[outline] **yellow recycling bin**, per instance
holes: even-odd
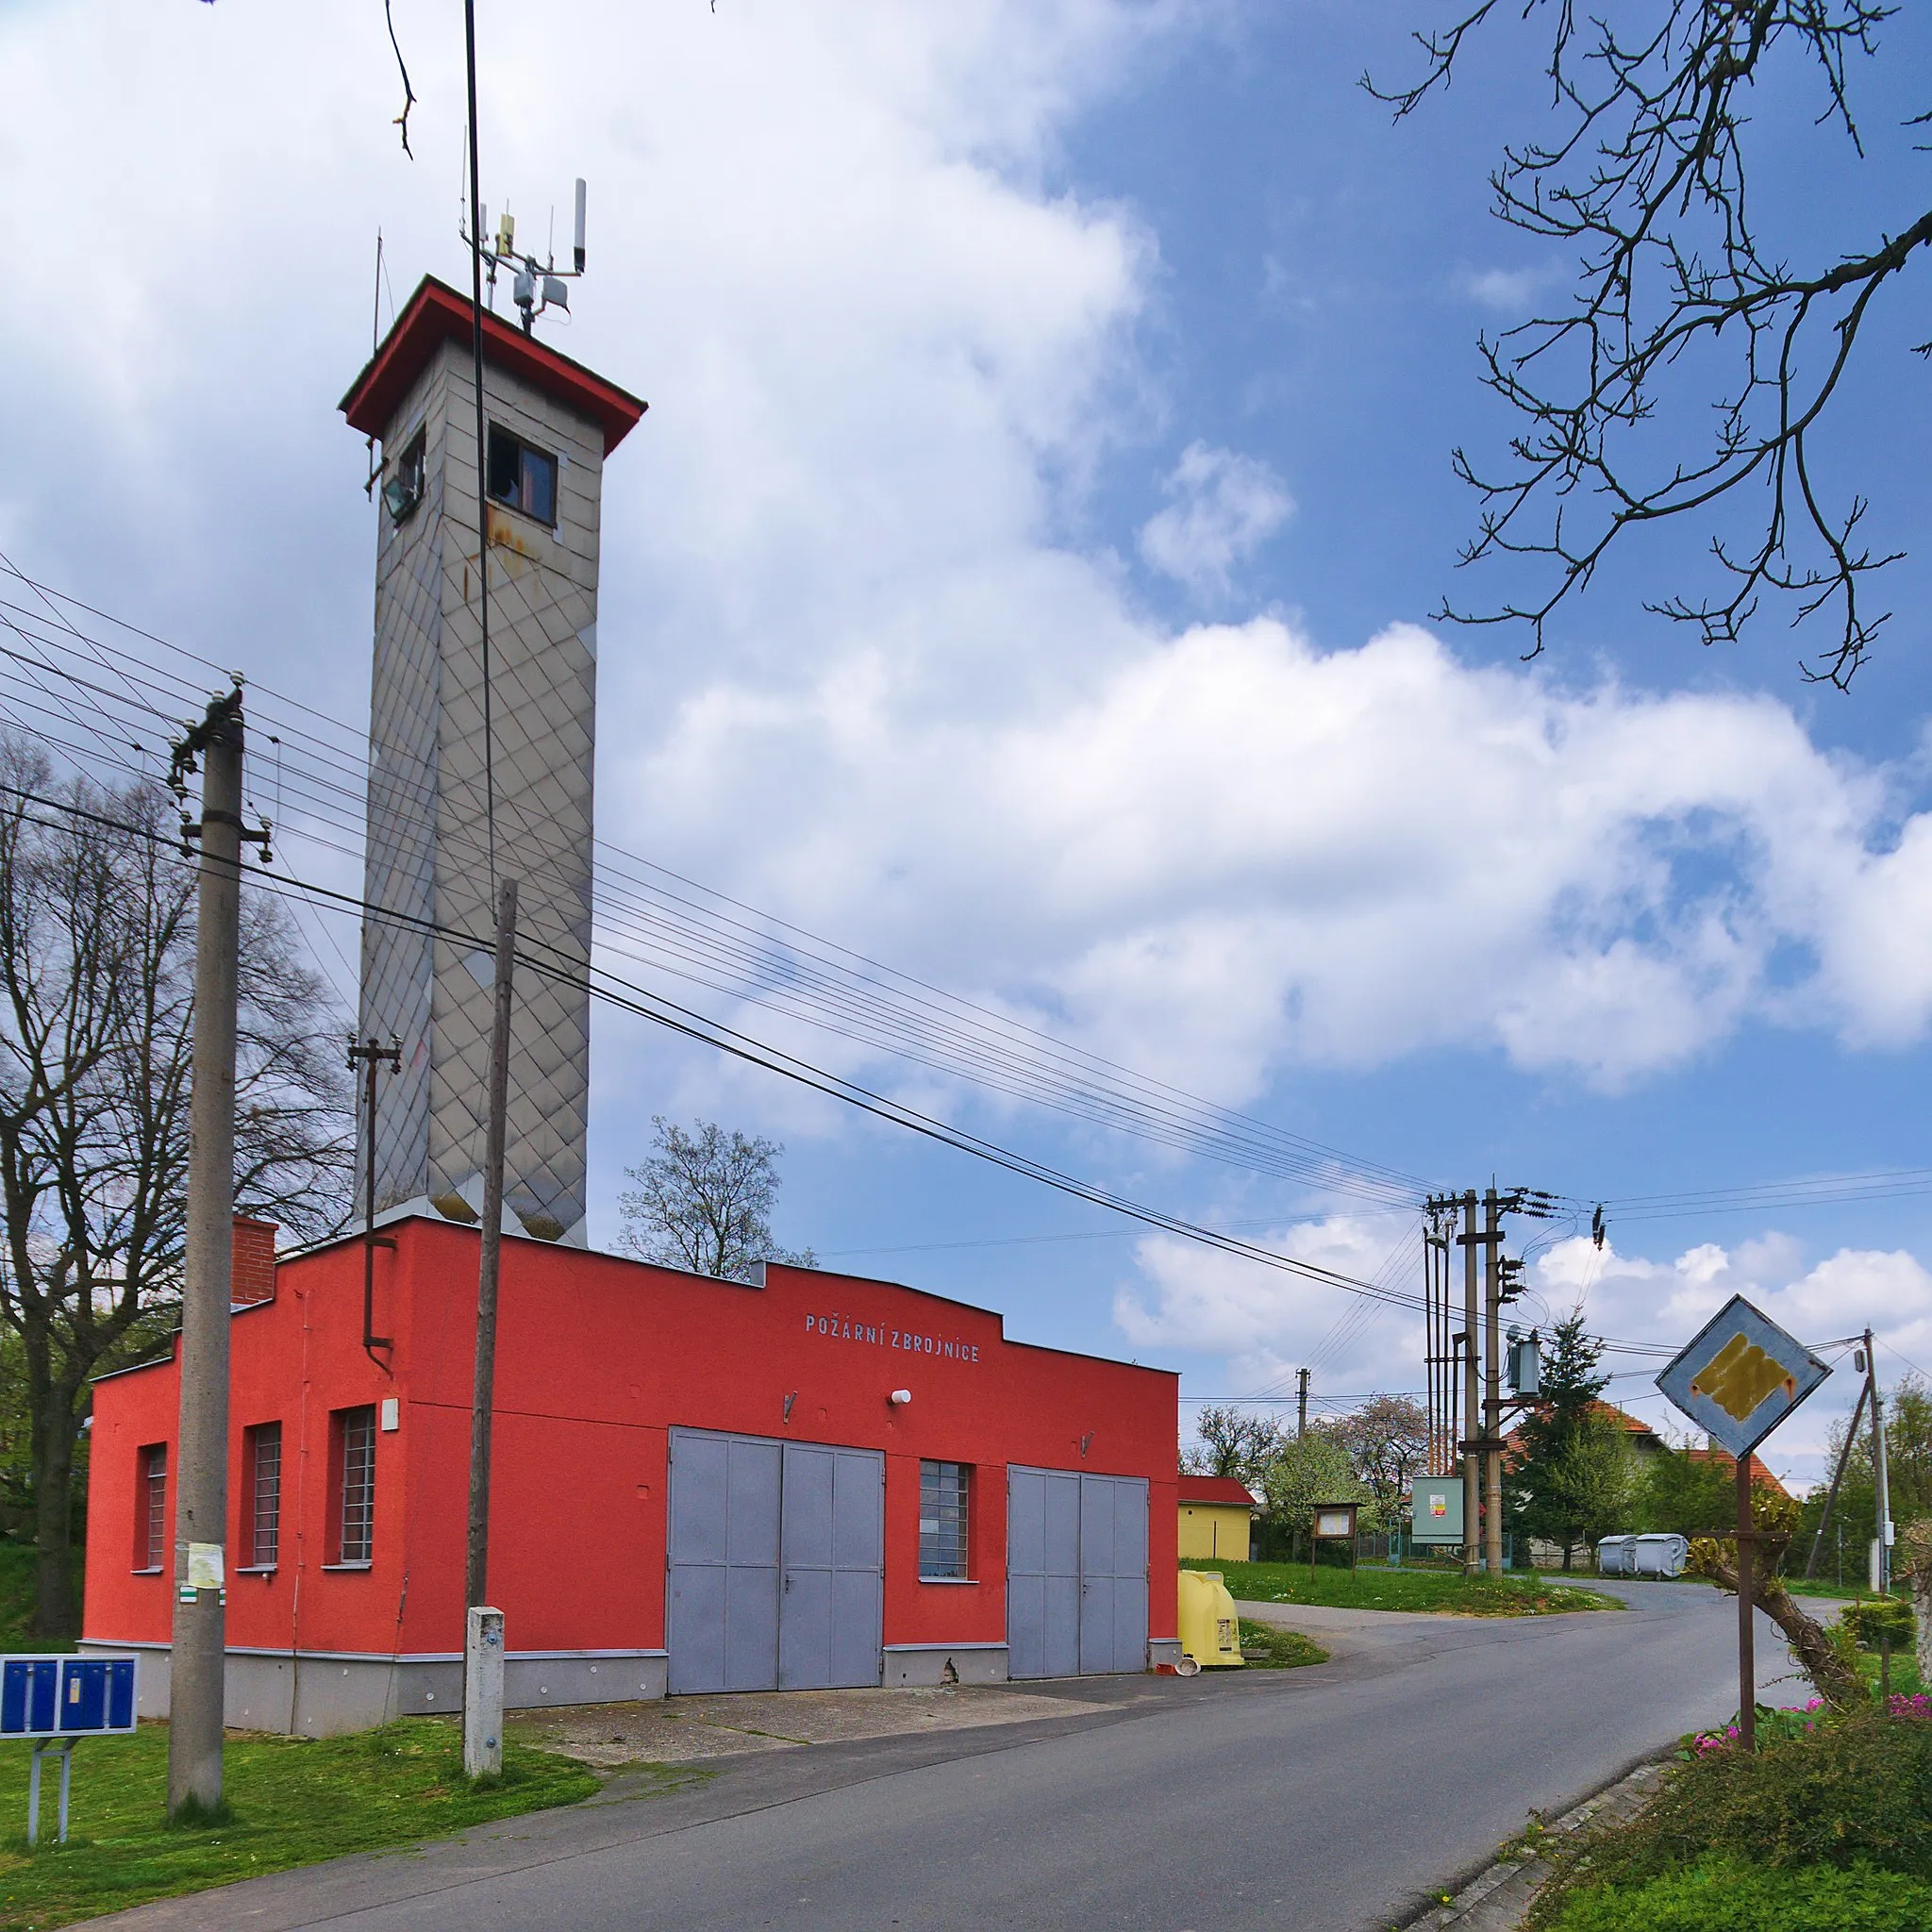
[[[1196,1667],[1240,1667],[1243,1664],[1235,1603],[1219,1573],[1182,1569],[1179,1574],[1177,1615],[1179,1641],[1185,1657],[1192,1659]]]

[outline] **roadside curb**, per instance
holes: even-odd
[[[1447,1902],[1434,1905],[1416,1917],[1401,1922],[1402,1932],[1435,1932],[1453,1925],[1459,1932],[1515,1932],[1553,1869],[1547,1859],[1498,1857]],[[1635,1814],[1659,1780],[1671,1760],[1657,1757],[1644,1762],[1578,1804],[1546,1827],[1551,1836],[1569,1835],[1585,1825],[1602,1821],[1620,1822]]]

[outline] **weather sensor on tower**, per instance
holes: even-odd
[[[585,275],[587,184],[581,176],[575,183],[575,220],[573,267],[560,272],[556,266],[554,247],[548,250],[541,265],[534,255],[518,252],[515,245],[515,219],[507,208],[501,214],[494,238],[490,236],[487,206],[481,209],[483,238],[477,250],[484,264],[492,309],[499,270],[513,271],[512,294],[525,335],[533,333],[535,320],[553,307],[569,313],[568,282]],[[467,247],[472,240],[465,225],[459,222],[459,232]]]

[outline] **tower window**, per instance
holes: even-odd
[[[546,525],[556,527],[558,458],[538,450],[493,424],[489,428],[487,491],[491,499],[504,504]]]
[[[420,429],[396,460],[393,474],[384,485],[382,494],[392,520],[399,525],[412,515],[421,503],[425,491],[426,454],[425,431]]]

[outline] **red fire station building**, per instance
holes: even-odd
[[[694,1276],[624,1257],[506,1238],[497,1362],[489,1590],[505,1614],[511,1707],[609,1701],[688,1691],[973,1681],[1145,1670],[1175,1659],[1177,1378],[1172,1374],[1006,1341],[999,1315],[906,1287],[771,1263],[757,1286]],[[364,1347],[364,1246],[356,1237],[275,1263],[273,1227],[237,1222],[226,1601],[229,1724],[315,1735],[460,1707],[466,1506],[478,1240],[476,1230],[415,1214],[390,1224],[375,1264],[374,1345]],[[173,1472],[179,1389],[172,1357],[102,1378],[93,1407],[84,1648],[143,1651],[142,1711],[164,1713],[173,1578]]]

